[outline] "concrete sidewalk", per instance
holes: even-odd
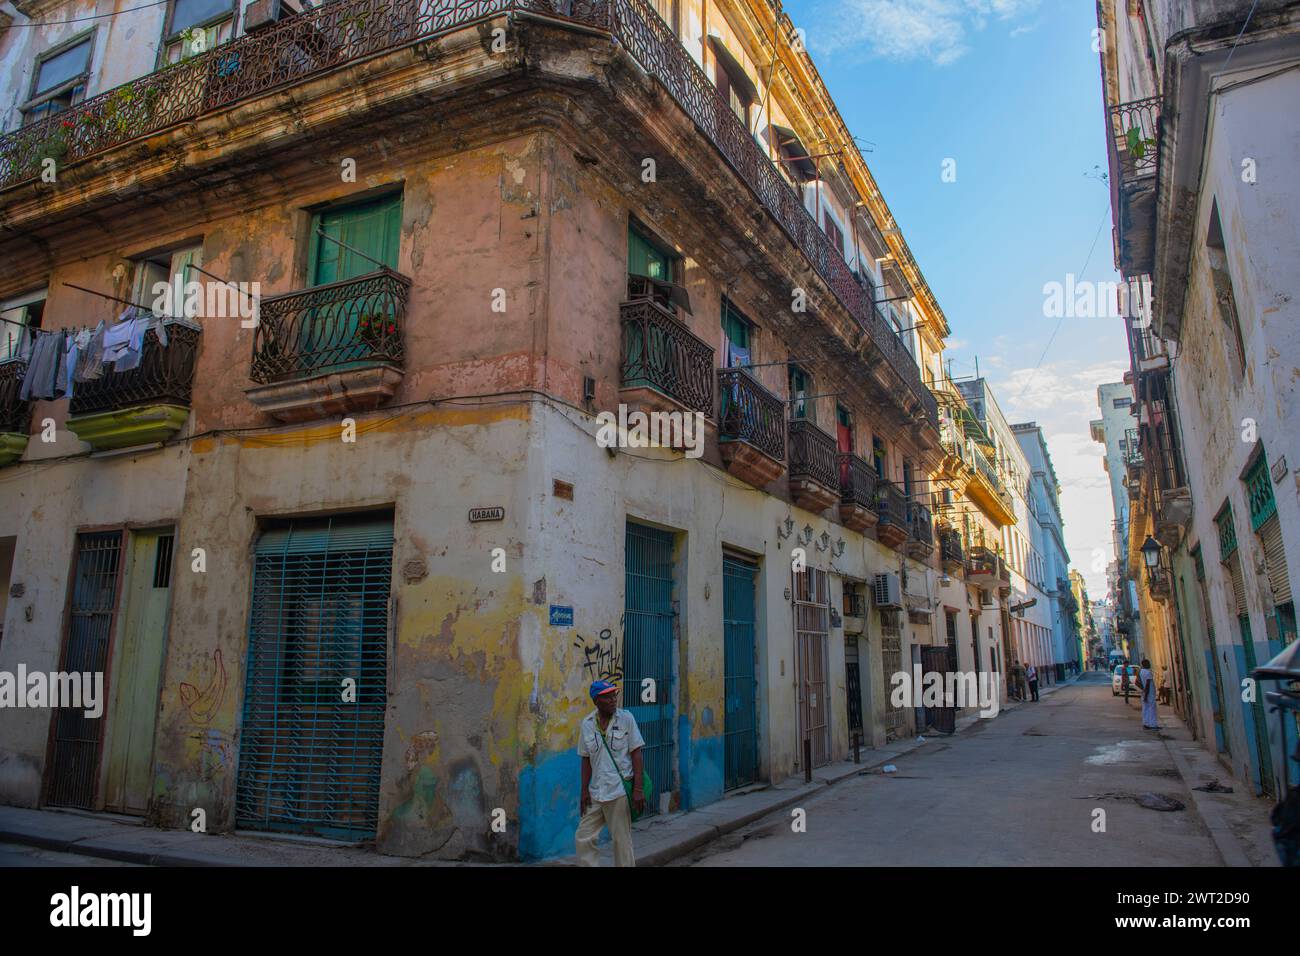
[[[0,807],[0,843],[18,844],[86,856],[152,866],[364,866],[455,866],[456,862],[415,860],[383,855],[367,849],[313,839],[299,840],[281,835],[270,837],[245,834],[202,834],[184,830],[151,828],[130,817],[70,810]]]
[[[0,842],[144,865],[171,866],[459,866],[491,864],[413,859],[384,855],[369,849],[316,839],[246,833],[212,834],[148,827],[134,817],[56,809],[41,810],[0,806]],[[810,795],[862,773],[872,772],[942,736],[894,741],[883,749],[861,751],[861,763],[837,762],[815,770],[811,784],[800,774],[774,786],[756,786],[696,810],[646,818],[634,825],[634,838],[639,866],[660,866],[772,813],[797,806]],[[543,860],[534,866],[576,866],[576,856]],[[957,720],[958,735],[981,721],[977,715]],[[1040,698],[1072,682],[1068,681],[1040,689]],[[1033,705],[1012,701],[1002,712]],[[611,862],[608,845],[601,850],[606,863]]]

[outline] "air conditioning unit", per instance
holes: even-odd
[[[893,572],[875,574],[873,591],[874,597],[874,603],[877,608],[902,608],[902,590],[899,575]]]
[[[254,0],[246,8],[244,14],[244,32],[252,32],[269,26],[286,17],[297,14],[302,12],[301,4],[295,0]]]

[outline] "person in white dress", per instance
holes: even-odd
[[[1159,729],[1157,718],[1157,702],[1154,676],[1149,659],[1143,659],[1138,678],[1139,687],[1142,694],[1142,705],[1143,727],[1147,729]]]

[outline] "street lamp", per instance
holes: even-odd
[[[1148,536],[1140,549],[1142,553],[1145,564],[1149,571],[1153,572],[1159,567],[1161,546],[1153,537]]]

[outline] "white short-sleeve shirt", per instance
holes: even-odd
[[[596,711],[592,711],[582,722],[578,750],[580,756],[590,758],[592,773],[589,791],[592,799],[598,802],[608,802],[625,797],[623,780],[633,778],[631,754],[645,745],[634,717],[625,709],[617,709],[604,733],[609,744],[609,752],[601,739]],[[617,764],[610,760],[610,750]]]

